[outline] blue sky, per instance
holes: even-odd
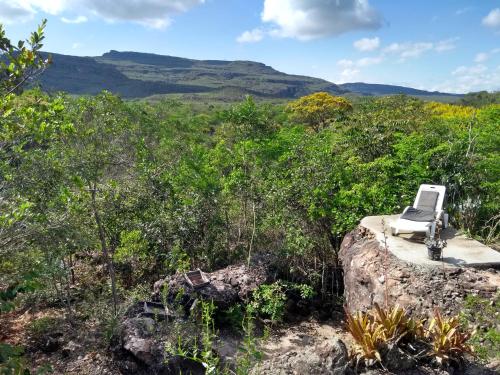
[[[457,0],[409,1],[367,0],[15,0],[0,0],[0,22],[5,24],[8,36],[16,40],[25,37],[43,17],[48,19],[45,50],[53,52],[94,57],[110,50],[147,52],[202,59],[251,60],[262,62],[284,72],[319,77],[336,83],[360,81],[374,83],[396,84],[431,90],[458,92],[500,89],[500,0],[461,1]]]

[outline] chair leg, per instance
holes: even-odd
[[[397,236],[399,234],[399,230],[397,228],[393,227],[391,227],[391,235],[393,236]]]
[[[436,230],[436,222],[434,222],[431,224],[430,231],[430,238],[433,239],[434,239]]]
[[[446,229],[448,227],[449,219],[449,215],[446,213],[444,213],[443,216],[443,229]]]

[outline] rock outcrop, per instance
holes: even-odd
[[[118,362],[120,369],[123,374],[138,374],[171,375],[183,373],[196,375],[205,373],[204,369],[202,365],[187,358],[181,357],[168,350],[167,347],[173,348],[177,345],[178,335],[182,336],[187,342],[191,339],[197,338],[197,332],[193,331],[189,332],[190,326],[188,323],[184,324],[182,331],[177,331],[178,326],[167,322],[158,322],[148,317],[137,315],[125,319],[121,326],[120,336],[119,355],[128,354]]]
[[[140,302],[129,308],[122,323],[119,338],[119,344],[116,351],[118,356],[124,356],[122,373],[172,374],[187,373],[194,374],[203,374],[204,370],[200,363],[175,355],[175,350],[170,351],[166,348],[176,348],[181,337],[183,345],[190,347],[200,342],[199,331],[194,322],[198,316],[194,315],[193,319],[187,319],[187,315],[191,314],[197,300],[204,300],[213,301],[217,307],[226,308],[247,298],[256,288],[267,280],[267,273],[265,268],[256,266],[250,268],[244,265],[238,265],[225,268],[203,275],[209,280],[208,284],[198,288],[191,287],[182,273],[157,281],[154,286],[153,300],[164,302],[166,297],[168,308],[168,318],[162,319],[160,315],[156,316],[145,313],[144,302]]]
[[[205,273],[206,278],[210,281],[208,285],[195,289],[188,284],[183,274],[177,274],[158,281],[154,285],[153,300],[162,301],[162,289],[166,287],[167,293],[167,300],[170,302],[181,299],[181,304],[188,306],[197,299],[209,300],[213,301],[215,305],[222,308],[226,308],[245,299],[260,285],[266,282],[268,278],[267,270],[261,266],[248,267],[245,265],[234,265],[209,273]]]
[[[250,373],[252,375],[299,375],[305,374],[324,375],[341,375],[354,373],[348,366],[348,352],[344,343],[338,339],[332,339],[319,345],[304,346],[303,350],[298,351],[292,350],[258,364]]]
[[[482,296],[488,298],[494,298],[500,284],[500,276],[496,270],[479,270],[472,268],[462,268],[443,264],[433,267],[409,263],[401,260],[385,249],[383,245],[372,232],[362,226],[358,227],[344,238],[339,255],[344,271],[344,292],[347,308],[351,311],[368,310],[376,302],[383,306],[386,301],[390,304],[398,304],[403,307],[418,315],[430,315],[437,306],[446,314],[457,314],[460,310],[466,296],[470,294]]]

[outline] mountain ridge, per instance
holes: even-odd
[[[446,93],[435,91],[431,91],[413,88],[404,86],[396,85],[391,85],[375,83],[355,82],[349,83],[339,84],[339,86],[351,92],[355,92],[360,94],[375,95],[385,95],[398,94],[430,96],[443,96],[441,95],[460,97],[464,94]]]
[[[345,94],[362,95],[388,95],[402,93],[420,96],[446,96],[453,97],[458,95],[419,90],[402,86],[356,83],[336,84],[319,78],[283,73],[263,63],[244,60],[200,60],[164,55],[127,51],[121,52],[112,50],[100,56],[91,56],[83,57],[51,53],[53,64],[40,77],[37,83],[46,91],[63,91],[77,95],[96,94],[103,90],[108,90],[127,98],[144,98],[159,95],[177,94],[192,97],[210,98],[226,100],[238,100],[248,94],[264,99],[291,99],[319,91],[324,91],[337,95]]]

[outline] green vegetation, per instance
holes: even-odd
[[[6,37],[4,27],[0,23],[0,94],[4,95],[16,92],[18,93],[22,91],[23,86],[36,76],[40,74],[46,68],[50,62],[50,58],[44,58],[40,53],[41,48],[43,47],[44,31],[46,24],[46,20],[43,20],[36,31],[31,33],[30,39],[24,41],[20,41],[15,45]]]
[[[477,92],[469,93],[463,96],[460,100],[460,104],[477,107],[481,107],[486,105],[495,104],[500,104],[500,92],[494,92],[490,93],[486,91]]]
[[[465,117],[459,106],[456,113],[436,114],[421,101],[403,96],[363,100],[346,117],[336,118],[318,132],[310,132],[307,124],[295,123],[281,107],[258,104],[249,99],[226,110],[196,114],[180,102],[164,101],[155,104],[127,103],[106,92],[96,97],[74,99],[63,95],[51,97],[39,91],[30,91],[20,95],[8,95],[1,98],[2,128],[1,170],[2,176],[1,282],[16,289],[29,277],[31,285],[43,285],[72,311],[69,284],[83,275],[74,274],[74,261],[95,258],[106,263],[105,271],[86,281],[101,285],[101,277],[107,274],[114,302],[119,303],[120,291],[177,270],[198,267],[208,271],[239,261],[247,262],[260,253],[271,255],[283,279],[309,284],[324,297],[328,294],[331,272],[336,266],[336,252],[344,235],[365,215],[396,213],[410,202],[420,183],[430,182],[448,185],[448,208],[454,225],[491,242],[498,240],[499,176],[498,136],[500,108],[495,105],[484,107]]]
[[[470,340],[474,347],[476,353],[482,360],[494,359],[498,359],[500,355],[498,348],[500,345],[500,316],[498,313],[498,295],[493,302],[477,296],[469,295],[466,300],[465,306],[460,316],[462,324],[470,326],[468,327],[475,332]]]
[[[285,311],[285,304],[288,299],[287,292],[294,290],[299,292],[300,298],[307,299],[311,298],[314,294],[313,288],[305,284],[296,284],[282,281],[278,281],[270,285],[265,284],[260,286],[253,294],[253,299],[250,304],[254,312],[258,313],[265,317],[269,318],[272,324],[282,321]]]
[[[281,321],[290,291],[308,299],[314,295],[326,302],[337,298],[340,276],[337,254],[342,239],[364,216],[399,212],[410,203],[421,182],[444,184],[448,190],[448,208],[452,224],[489,243],[498,242],[500,198],[500,106],[496,104],[476,108],[428,103],[406,96],[364,98],[355,103],[323,93],[304,98],[287,108],[281,105],[261,104],[247,96],[242,102],[220,110],[212,106],[201,111],[179,101],[127,102],[106,91],[94,96],[74,98],[65,94],[50,95],[37,89],[20,93],[24,79],[46,63],[37,55],[43,35],[43,23],[26,52],[27,67],[8,67],[9,74],[3,74],[0,103],[0,312],[27,305],[62,307],[70,324],[93,317],[101,320],[100,333],[108,344],[116,333],[123,310],[159,277],[199,267],[208,272],[235,263],[251,263],[264,257],[276,275],[276,282],[259,287],[243,314],[228,311],[233,321],[242,321],[245,334],[243,369],[259,356],[253,331],[254,318],[269,318],[273,324]],[[215,339],[214,310],[205,301],[202,317],[202,346],[195,356],[209,368],[217,368],[218,360],[210,348]],[[393,332],[383,323],[375,327],[372,320],[362,322],[371,335],[364,354],[377,359],[376,348],[382,337],[400,337],[403,333],[398,325]],[[435,338],[454,330],[456,322],[437,318],[430,331]],[[21,357],[21,351],[2,346],[2,367]],[[455,355],[448,346],[435,346],[435,353],[444,361]],[[405,322],[407,337],[419,335],[419,322]],[[46,332],[50,320],[34,322],[33,332]],[[380,319],[390,325],[401,317],[399,313]],[[465,336],[458,337],[451,345],[464,345]],[[2,35],[5,47],[11,45]]]

